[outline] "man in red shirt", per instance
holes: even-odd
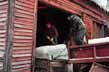
[[[53,24],[49,22],[46,24],[46,38],[53,44],[57,44],[58,43],[58,39],[57,41],[58,38],[58,34],[59,35],[57,30],[54,24]]]

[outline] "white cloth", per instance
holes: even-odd
[[[45,58],[50,60],[57,59],[68,59],[68,52],[67,48],[65,44],[57,44],[59,45],[55,45],[41,46],[36,48],[36,58]]]

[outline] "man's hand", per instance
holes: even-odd
[[[51,39],[50,36],[46,36],[46,38],[52,42],[53,44],[57,44],[52,40],[54,40],[53,36]]]

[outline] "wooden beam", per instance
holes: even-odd
[[[99,16],[93,12],[89,10],[84,8],[77,4],[69,1],[67,0],[38,0],[45,3],[49,5],[52,5],[53,6],[61,9],[69,12],[72,13],[76,14],[81,15],[84,13],[89,15],[101,21],[104,21],[104,18]]]

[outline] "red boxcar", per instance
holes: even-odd
[[[78,15],[82,18],[85,23],[87,27],[87,34],[89,39],[92,38],[101,37],[101,34],[99,33],[100,27],[97,27],[98,24],[103,25],[105,28],[106,24],[106,23],[105,19],[109,17],[109,14],[101,9],[102,8],[96,7],[96,8],[89,6],[89,4],[81,2],[82,1],[72,0],[1,0],[0,3],[0,72],[30,72],[34,71],[34,64],[35,60],[34,53],[36,45],[36,35],[38,27],[37,26],[38,21],[37,20],[37,12],[39,8],[41,8],[38,4],[38,2],[43,3],[50,7],[50,6],[54,8],[54,9],[58,9],[64,12],[71,13]],[[77,57],[79,58],[84,57],[82,58],[92,57],[94,60],[96,55],[100,57],[103,56],[107,56],[109,55],[108,51],[109,51],[107,48],[109,47],[108,44],[102,44],[100,45],[89,45],[85,47],[89,47],[89,49],[85,48],[84,49],[80,51],[80,48],[76,49],[75,47],[74,50],[75,52],[77,52]],[[84,53],[82,52],[86,52],[87,54],[88,55],[84,55]],[[96,30],[96,27],[98,31],[93,31]],[[102,52],[106,52],[107,53],[102,53]],[[107,32],[105,35],[107,36]],[[88,54],[88,51],[89,52],[91,53]],[[107,57],[105,57],[106,59],[107,61]],[[71,54],[70,56],[72,56],[72,53]],[[71,52],[73,51],[73,50],[71,50]],[[81,53],[81,55],[78,54]],[[105,61],[104,58],[103,61]],[[42,8],[44,8],[43,6]],[[108,17],[105,17],[106,16]],[[98,52],[95,52],[96,51]]]

